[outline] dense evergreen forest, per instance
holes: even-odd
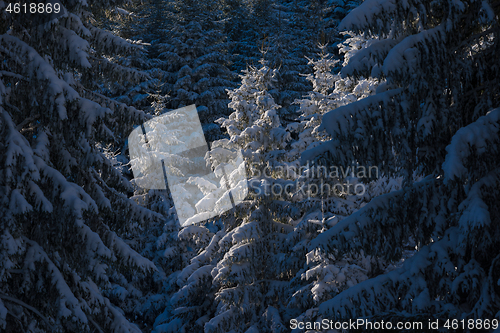
[[[500,332],[500,2],[496,0],[127,0],[38,0],[34,13],[28,1],[0,1],[0,332],[124,332],[189,333],[378,332],[392,328],[393,332]],[[194,105],[211,155],[235,148],[241,153],[248,193],[232,208],[195,224],[183,223],[190,215],[205,216],[219,207],[218,195],[234,199],[228,186],[240,186],[232,172],[225,181],[228,191],[195,177],[173,188],[144,188],[134,173],[135,160],[129,135],[155,119],[176,119],[181,130],[193,125],[174,110]],[[184,187],[200,188],[195,211],[180,210],[173,197],[188,194]],[[175,168],[176,177],[185,178],[191,162],[181,159],[183,167]]]

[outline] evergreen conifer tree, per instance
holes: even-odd
[[[486,1],[398,2],[373,0],[366,1],[347,16],[338,27],[372,39],[366,47],[355,53],[341,71],[342,77],[361,76],[385,79],[373,95],[338,108],[324,115],[320,129],[332,136],[330,140],[301,154],[304,162],[329,151],[331,155],[330,162],[338,165],[343,160],[354,160],[364,165],[376,165],[386,174],[402,176],[405,180],[403,189],[374,198],[360,210],[321,234],[309,244],[309,249],[336,254],[363,253],[386,260],[399,260],[404,254],[405,244],[413,239],[417,252],[396,269],[369,279],[336,295],[331,299],[320,304],[311,319],[327,318],[335,320],[369,317],[394,321],[425,318],[498,319],[499,293],[495,285],[499,277],[499,248],[497,238],[500,215],[496,203],[499,197],[498,148],[499,138],[498,57],[498,15]],[[421,180],[414,181],[414,175],[419,175]]]
[[[297,100],[294,102],[300,106],[297,112],[299,115],[298,121],[287,125],[290,132],[298,138],[291,143],[290,158],[294,158],[298,161],[301,153],[318,145],[329,138],[324,132],[317,132],[324,114],[343,105],[348,104],[373,94],[380,81],[379,79],[370,78],[366,79],[363,77],[356,78],[348,77],[343,79],[337,69],[337,65],[340,60],[332,58],[326,51],[326,45],[320,45],[319,59],[315,60],[309,59],[309,64],[313,66],[314,73],[305,75],[307,79],[312,83],[313,91],[309,92],[306,98]],[[353,38],[349,38],[343,43],[338,45],[344,57],[344,64],[347,64],[350,58],[361,49],[366,46],[366,40],[360,40]]]
[[[163,216],[138,205],[126,196],[134,189],[122,172],[123,168],[115,153],[120,148],[133,125],[144,121],[149,117],[145,113],[109,98],[95,91],[103,79],[137,81],[145,77],[142,73],[109,60],[112,55],[140,52],[140,47],[91,24],[91,16],[111,6],[109,2],[94,2],[90,7],[84,2],[62,2],[63,15],[49,22],[33,25],[22,15],[7,11],[10,2],[1,2],[0,39],[0,160],[0,329],[9,332],[70,332],[83,331],[140,332],[139,327],[131,322],[134,303],[142,293],[145,279],[151,278],[157,269],[153,263],[139,254],[145,246],[145,238],[134,237],[147,228],[163,221]]]

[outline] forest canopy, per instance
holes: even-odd
[[[7,332],[194,332],[216,333],[343,332],[342,322],[424,323],[420,331],[435,331],[430,322],[447,331],[500,331],[500,59],[499,26],[500,2],[496,0],[310,0],[180,0],[32,1],[0,1],[0,330]],[[131,133],[145,134],[140,144],[164,155],[156,175],[164,185],[146,189],[137,178]],[[161,151],[165,145],[187,145],[189,140],[200,140],[211,152],[194,160]],[[206,164],[219,179],[190,174],[196,163]],[[169,128],[156,142],[151,133],[176,120],[176,134]],[[236,149],[239,163],[231,171],[224,162]],[[194,110],[200,123],[180,114],[179,109]],[[348,331],[376,332],[378,328],[348,326]],[[193,126],[200,127],[204,138],[191,135]],[[181,208],[177,197],[196,204]],[[249,188],[241,198],[231,190]],[[220,198],[233,203],[222,210]],[[416,331],[408,326],[397,331]]]

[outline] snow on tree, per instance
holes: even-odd
[[[140,332],[288,332],[289,319],[338,320],[365,317],[395,321],[426,318],[499,318],[499,185],[498,8],[485,1],[368,0],[342,20],[345,41],[338,45],[337,24],[359,1],[161,1],[132,2],[101,1],[88,3],[63,1],[65,15],[37,27],[4,10],[7,2],[0,2],[0,221],[0,329],[10,332],[81,331]],[[251,194],[235,209],[197,225],[181,226],[172,195],[189,194],[186,189],[197,189],[194,209],[184,217],[207,214],[217,205],[216,198],[241,185],[237,168],[218,184],[198,175],[186,176],[192,165],[181,158],[167,161],[168,170],[177,169],[179,183],[168,190],[139,188],[130,181],[126,139],[135,127],[168,110],[197,103],[208,142],[221,137],[214,120],[224,116],[219,122],[229,137],[212,142],[209,156],[198,156],[199,163],[215,160],[212,171],[221,175],[235,147],[242,150],[250,175]],[[364,194],[325,196],[300,187],[320,183],[306,172],[329,165],[377,166],[381,177],[368,182],[347,174],[334,178],[365,186]],[[235,89],[231,70],[244,69],[241,85]],[[309,163],[310,168],[287,175],[301,163]],[[315,59],[313,54],[318,43],[326,44]],[[273,193],[273,187],[287,188],[290,193]],[[297,111],[299,118],[290,121],[290,111]],[[263,50],[268,61],[257,64]]]
[[[230,45],[222,30],[222,25],[216,22],[219,16],[218,11],[213,8],[215,4],[210,1],[201,3],[188,1],[173,1],[169,4],[168,13],[169,20],[162,23],[163,28],[159,30],[160,35],[152,42],[151,50],[154,54],[151,65],[153,71],[159,71],[160,80],[163,84],[162,91],[170,96],[166,102],[167,109],[174,109],[193,104],[197,105],[201,121],[211,141],[220,137],[220,131],[212,126],[208,126],[216,119],[228,113],[228,97],[225,90],[234,87],[235,75],[228,70],[231,60],[227,52]]]
[[[197,235],[206,235],[210,239],[208,247],[198,253],[182,271],[171,276],[178,288],[162,315],[156,321],[155,332],[198,331],[212,332],[287,331],[287,321],[296,316],[309,307],[331,298],[333,290],[338,292],[367,279],[378,263],[369,256],[346,256],[337,258],[325,258],[308,251],[307,245],[324,226],[318,221],[317,199],[302,216],[297,207],[304,208],[305,204],[294,205],[285,194],[268,191],[274,184],[285,185],[288,180],[280,178],[280,174],[274,172],[270,175],[263,173],[249,180],[249,186],[253,193],[231,214],[223,215],[217,223],[211,222],[200,228],[195,228]],[[263,63],[260,68],[249,68],[242,78],[242,86],[228,93],[232,99],[231,107],[235,111],[226,119],[220,119],[230,136],[230,140],[221,140],[213,142],[212,149],[215,160],[219,160],[218,151],[232,145],[242,148],[248,164],[256,160],[248,172],[256,172],[253,168],[265,167],[277,169],[285,163],[284,154],[276,154],[276,149],[282,147],[284,142],[278,142],[278,146],[268,150],[272,142],[266,136],[248,137],[248,129],[263,131],[270,125],[266,114],[279,108],[275,103],[261,103],[265,99],[272,100],[267,91],[272,84],[275,72]],[[330,200],[331,212],[326,222],[332,227],[367,202],[371,198],[367,195],[354,201],[350,198]],[[393,184],[385,179],[373,184],[371,193],[387,192],[390,186],[399,189],[399,183]],[[256,150],[247,148],[248,144],[252,144]],[[279,129],[287,135],[282,127],[274,127]],[[287,305],[279,300],[289,300]],[[324,276],[332,278],[325,282]]]
[[[244,70],[248,65],[257,65],[263,50],[267,52],[266,57],[271,67],[279,69],[277,78],[276,89],[271,91],[276,102],[281,106],[280,115],[292,117],[297,108],[292,102],[310,90],[310,83],[299,73],[309,73],[310,69],[306,57],[313,57],[318,43],[328,43],[330,49],[335,52],[335,46],[342,38],[337,32],[336,28],[340,18],[357,5],[358,1],[288,1],[265,1],[250,1],[246,2],[224,1],[227,12],[225,17],[228,36],[232,44],[232,54],[234,54],[234,64],[232,68],[236,71]]]
[[[113,11],[107,20],[114,31],[120,34],[126,29],[127,37],[145,46],[143,55],[126,58],[130,65],[140,68],[148,76],[137,85],[116,84],[102,87],[106,95],[124,103],[138,107],[157,115],[169,110],[193,104],[197,105],[202,123],[208,139],[212,141],[221,137],[220,129],[212,122],[223,115],[227,115],[228,98],[225,89],[234,87],[235,75],[227,69],[231,62],[227,51],[230,46],[220,24],[216,22],[220,15],[215,3],[209,1],[201,3],[189,1],[159,1],[154,0],[137,3],[129,3],[125,8],[133,12],[133,19],[126,17]],[[157,104],[155,108],[151,103]]]
[[[140,280],[151,276],[158,270],[152,262],[139,254],[146,240],[134,237],[149,226],[162,223],[164,217],[129,200],[126,194],[133,191],[133,187],[123,174],[114,153],[134,124],[145,121],[149,116],[134,108],[108,98],[93,90],[102,77],[134,81],[141,80],[144,74],[109,60],[110,55],[139,52],[141,47],[90,24],[91,11],[102,11],[109,3],[93,3],[91,8],[84,2],[62,2],[64,15],[42,25],[32,26],[20,15],[6,11],[7,2],[1,2],[0,39],[0,153],[1,157],[0,172],[0,235],[0,294],[1,306],[0,327],[7,332],[81,331],[140,332],[139,327],[131,322],[130,314],[134,311],[134,302],[142,293]]]
[[[342,160],[354,160],[364,165],[377,165],[386,174],[404,177],[404,187],[400,190],[376,197],[356,212],[322,233],[308,244],[308,250],[334,255],[360,253],[385,260],[398,261],[404,254],[405,245],[412,239],[417,252],[393,270],[370,278],[334,296],[302,316],[314,320],[325,318],[336,320],[365,317],[388,320],[428,318],[490,319],[499,317],[500,300],[498,291],[499,247],[497,238],[500,215],[496,203],[499,197],[498,114],[498,70],[496,54],[499,50],[497,17],[487,1],[398,2],[379,0],[366,1],[347,16],[338,27],[373,40],[364,48],[352,55],[341,71],[342,78],[362,76],[385,79],[373,95],[330,111],[324,117],[318,131],[325,130],[332,139],[302,153],[303,162],[329,152],[332,164]],[[419,175],[421,180],[413,181],[415,175]]]
[[[167,184],[175,205],[177,216],[181,225],[188,225],[206,220],[224,212],[236,205],[245,197],[247,192],[245,166],[241,153],[233,152],[226,149],[218,149],[209,151],[197,113],[196,107],[192,105],[187,107],[171,111],[148,121],[131,133],[129,139],[131,162],[134,173],[134,183],[145,189],[167,189]]]
[[[298,138],[291,143],[290,159],[295,159],[299,158],[300,154],[306,150],[318,146],[322,142],[328,140],[328,136],[323,132],[318,131],[324,114],[332,110],[371,95],[375,93],[375,89],[381,83],[378,79],[359,77],[361,78],[342,78],[340,74],[336,72],[337,65],[340,60],[332,58],[326,51],[326,45],[320,45],[320,52],[318,60],[309,59],[309,64],[313,66],[314,74],[307,74],[306,77],[313,85],[313,91],[309,92],[307,98],[295,100],[295,104],[299,104],[299,108],[297,112],[299,115],[298,122],[290,123],[287,128],[293,135]],[[347,63],[351,56],[367,45],[366,40],[354,37],[348,39],[343,43],[338,45],[341,51],[344,55],[344,67]]]
[[[222,127],[226,129],[230,137],[230,144],[233,144],[243,150],[243,155],[249,163],[264,165],[265,162],[274,160],[278,155],[282,154],[287,142],[289,139],[289,135],[281,125],[280,119],[277,110],[281,107],[275,103],[273,98],[268,91],[272,87],[276,80],[277,70],[271,68],[266,65],[266,61],[262,60],[260,68],[250,66],[242,77],[242,83],[239,88],[228,92],[231,99],[229,107],[235,110],[227,119],[222,118],[218,120]]]
[[[279,222],[290,208],[286,202],[267,193],[254,193],[230,214],[222,216],[220,225],[210,224],[206,227],[213,231],[208,247],[191,260],[191,264],[185,267],[178,276],[177,283],[179,290],[174,294],[165,312],[158,318],[154,332],[166,332],[203,330],[207,332],[240,332],[255,330],[269,331],[273,326],[276,331],[286,331],[286,323],[279,312],[284,309],[278,300],[291,296],[292,289],[288,288],[288,281],[293,275],[289,269],[297,270],[297,258],[292,253],[293,241],[285,243],[287,233],[293,231],[293,225]],[[243,149],[247,164],[257,162],[253,167],[262,166],[264,161],[270,161],[275,168],[281,164],[278,149],[283,150],[287,139],[287,134],[275,112],[279,107],[268,93],[276,71],[271,69],[263,62],[260,68],[250,67],[242,78],[242,86],[228,93],[232,99],[230,106],[235,111],[226,119],[220,119],[230,136],[230,140],[221,140],[213,142],[212,149],[216,161],[220,159],[217,155],[220,150],[233,146]],[[274,177],[265,176],[253,178],[254,185],[259,182],[268,183],[262,187],[258,184],[259,191],[275,181],[280,181]],[[273,130],[282,135],[269,135]]]

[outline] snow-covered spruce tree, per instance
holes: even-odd
[[[109,11],[108,17],[109,25],[119,33],[124,20],[132,21],[126,25],[135,43],[145,43],[150,44],[144,49],[148,52],[140,57],[129,57],[125,60],[132,66],[139,68],[149,76],[138,85],[115,84],[101,87],[108,97],[113,97],[119,101],[153,112],[153,108],[147,108],[153,103],[162,103],[164,109],[175,109],[196,103],[207,137],[211,140],[220,136],[220,131],[213,121],[223,115],[227,115],[227,106],[228,100],[225,89],[233,87],[236,76],[229,71],[230,59],[227,53],[228,43],[221,29],[222,25],[214,22],[218,17],[217,3],[209,1],[201,3],[190,1],[158,1],[153,0],[138,4],[133,4],[125,7],[129,12],[126,16],[119,6],[117,10]]]
[[[245,71],[239,88],[229,92],[231,99],[230,107],[235,111],[228,118],[222,121],[222,127],[226,129],[230,137],[228,144],[242,149],[251,176],[250,187],[251,194],[247,203],[239,208],[237,224],[226,229],[226,233],[219,243],[223,256],[211,272],[214,285],[218,290],[215,299],[217,307],[213,318],[205,324],[205,332],[225,332],[233,330],[237,332],[269,330],[273,327],[274,332],[282,332],[286,329],[277,310],[279,301],[286,292],[286,281],[281,281],[286,273],[283,267],[275,264],[287,252],[281,243],[287,232],[291,231],[291,226],[280,223],[276,218],[283,209],[284,202],[275,200],[269,190],[277,180],[275,175],[269,175],[266,170],[272,170],[282,164],[286,143],[289,139],[289,135],[281,125],[277,111],[280,106],[275,103],[269,91],[276,82],[277,71],[267,66],[266,61],[262,60],[259,67],[250,67]]]
[[[329,298],[329,292],[344,290],[368,278],[379,262],[362,254],[346,255],[338,258],[315,251],[308,252],[307,245],[325,225],[320,219],[318,210],[313,207],[304,215],[290,203],[291,199],[287,192],[277,191],[275,185],[282,189],[287,185],[292,185],[278,170],[286,170],[285,153],[280,154],[282,143],[267,151],[268,144],[263,144],[277,135],[270,135],[268,139],[251,134],[264,129],[269,125],[262,122],[266,117],[267,109],[272,111],[278,107],[273,101],[267,90],[272,87],[275,72],[263,63],[260,68],[250,68],[242,78],[242,86],[229,93],[232,99],[230,106],[236,111],[222,122],[230,135],[230,140],[215,142],[214,146],[226,146],[232,144],[242,148],[249,164],[249,175],[254,177],[249,181],[251,193],[246,202],[236,210],[236,219],[226,218],[224,229],[219,229],[207,248],[181,274],[186,283],[173,298],[175,302],[168,321],[157,332],[171,332],[183,328],[189,331],[204,328],[204,332],[286,332],[289,320],[296,317],[303,311]],[[336,214],[326,221],[331,228],[345,216],[359,209],[365,198],[360,197],[357,202],[339,199],[333,203],[338,206],[329,209]],[[261,96],[267,96],[269,103],[261,104]],[[378,186],[385,192],[389,186],[374,184],[374,188]],[[286,140],[288,134],[282,128],[278,128]]]
[[[280,110],[280,115],[286,115],[296,109],[296,106],[292,104],[295,99],[299,98],[310,89],[310,83],[302,76],[298,73],[306,73],[311,70],[307,65],[307,61],[305,57],[313,54],[315,40],[319,40],[319,30],[314,30],[305,24],[306,21],[300,19],[296,12],[296,8],[286,1],[277,1],[272,6],[267,9],[267,16],[265,20],[258,20],[263,22],[262,30],[263,34],[254,43],[256,47],[259,47],[266,52],[266,58],[269,62],[269,66],[278,69],[275,86],[277,88],[271,92],[277,103],[282,106]],[[321,23],[321,19],[315,21]],[[298,39],[302,42],[297,43]]]
[[[149,60],[149,43],[143,42],[153,31],[158,30],[161,25],[157,24],[156,29],[152,29],[148,23],[151,16],[156,20],[163,7],[156,8],[155,4],[148,3],[144,4],[130,1],[122,4],[114,4],[105,10],[98,11],[94,16],[96,27],[123,38],[128,42],[141,47],[134,52],[126,52],[116,53],[105,51],[107,62],[102,64],[109,66],[111,64],[135,69],[136,78],[124,77],[119,75],[103,76],[94,79],[95,86],[93,90],[107,97],[153,114],[155,110],[151,107],[151,103],[156,102],[166,95],[161,90],[162,82],[158,71],[146,71],[152,67]]]
[[[317,132],[324,114],[341,106],[373,94],[380,80],[361,78],[357,79],[343,78],[337,72],[338,61],[327,54],[325,46],[320,46],[319,60],[308,59],[314,70],[313,74],[305,75],[312,84],[313,90],[304,98],[295,102],[300,105],[298,122],[288,124],[287,129],[296,137],[287,153],[288,165],[293,172],[286,174],[293,180],[295,193],[289,200],[296,209],[302,212],[302,216],[294,221],[289,221],[295,228],[287,236],[288,243],[293,245],[293,255],[295,259],[296,274],[290,281],[290,295],[284,318],[291,319],[294,311],[304,311],[331,298],[335,294],[347,289],[367,279],[378,271],[386,268],[387,264],[382,260],[360,253],[335,255],[308,249],[306,245],[319,233],[333,227],[338,223],[361,208],[374,197],[400,188],[401,181],[384,177],[370,181],[369,177],[356,173],[356,165],[341,165],[342,170],[332,169],[321,176],[322,166],[315,161],[309,161],[308,168],[300,169],[300,153],[324,143],[330,137],[323,132]],[[350,55],[358,50],[358,45],[353,46],[352,41],[348,40],[340,46],[343,53]],[[352,189],[358,183],[364,189],[362,194],[356,195]]]
[[[257,63],[260,55],[258,50],[262,31],[255,28],[256,19],[255,21],[252,15],[251,3],[234,0],[219,0],[223,22],[224,32],[230,42],[229,52],[232,56],[232,63],[230,67],[231,70],[238,73],[246,68],[250,64]]]
[[[323,115],[328,112],[339,107],[353,102],[366,97],[375,93],[375,89],[379,85],[380,80],[372,78],[365,79],[364,77],[354,78],[348,77],[342,78],[337,69],[338,63],[340,60],[332,58],[326,51],[326,45],[319,45],[320,51],[317,60],[309,59],[309,64],[313,67],[314,73],[305,75],[312,84],[313,89],[305,98],[296,100],[294,103],[299,105],[298,113],[299,117],[296,122],[290,123],[287,128],[295,139],[291,143],[291,149],[288,153],[290,159],[299,163],[301,153],[316,146],[329,139],[329,137],[326,133],[318,131]],[[346,64],[351,56],[367,45],[366,39],[354,38],[349,38],[343,43],[338,45],[344,57],[344,64]]]
[[[363,165],[377,165],[383,173],[404,176],[405,188],[373,199],[360,210],[319,235],[308,245],[309,249],[336,255],[361,252],[384,260],[398,260],[402,255],[405,244],[411,239],[415,240],[417,252],[398,268],[365,281],[338,294],[303,316],[312,319],[326,318],[336,320],[364,317],[397,321],[436,318],[490,319],[499,317],[500,293],[497,284],[500,277],[500,245],[498,241],[500,213],[498,209],[500,172],[499,132],[500,128],[498,44],[499,31],[498,15],[486,1],[397,2],[380,0],[366,1],[346,17],[339,27],[374,39],[369,46],[354,54],[341,72],[344,77],[370,76],[386,79],[386,83],[378,87],[376,94],[331,111],[324,116],[320,130],[324,129],[333,139],[301,154],[304,162],[328,151],[333,155],[331,162],[337,165],[344,161],[355,160]],[[413,174],[425,176],[421,181],[412,182]]]
[[[185,231],[189,238],[197,239],[204,236],[210,239],[209,245],[195,257],[190,260],[190,264],[172,279],[180,288],[172,297],[168,307],[162,315],[157,318],[155,332],[201,331],[210,332],[242,332],[259,327],[266,331],[275,323],[284,329],[284,325],[275,320],[280,320],[277,314],[278,301],[286,290],[286,282],[279,281],[287,274],[283,267],[272,265],[277,260],[286,258],[281,242],[291,227],[275,221],[269,200],[264,194],[260,197],[246,201],[237,208],[235,217],[232,212],[223,216],[219,224],[205,227],[199,226],[191,226],[181,231],[180,236]],[[232,99],[230,106],[234,111],[228,119],[220,119],[232,139],[213,142],[213,154],[218,154],[219,150],[232,146],[242,149],[248,166],[254,161],[259,165],[264,165],[265,159],[279,164],[276,150],[283,149],[287,139],[286,131],[280,124],[276,111],[279,106],[275,104],[267,90],[272,86],[276,71],[263,64],[258,68],[250,67],[242,78],[242,87],[229,92]]]
[[[300,154],[309,147],[314,142],[318,143],[322,141],[320,134],[317,134],[313,131],[320,125],[323,114],[330,110],[335,108],[337,100],[333,94],[335,88],[335,84],[339,79],[339,75],[334,73],[334,69],[339,61],[330,57],[325,51],[325,46],[320,46],[321,50],[320,59],[316,61],[309,59],[309,64],[313,66],[314,73],[305,76],[313,84],[313,91],[309,92],[308,97],[294,102],[299,105],[299,121],[290,124],[286,127],[296,139],[291,144],[291,151],[289,152],[291,159],[296,160],[300,159]]]
[[[179,20],[179,14],[174,8],[177,1],[167,0],[143,0],[139,1],[133,0],[125,3],[120,7],[116,6],[111,10],[106,11],[107,16],[113,23],[113,32],[121,37],[129,39],[147,41],[148,43],[162,39],[168,38],[168,29],[172,27],[172,22]],[[149,58],[153,57],[158,55],[157,50],[151,48],[147,50]]]
[[[239,88],[229,92],[230,102],[229,107],[235,111],[226,119],[222,118],[217,121],[227,132],[230,137],[229,144],[233,144],[243,150],[243,155],[249,163],[260,165],[277,160],[277,156],[284,153],[284,149],[290,136],[281,125],[278,113],[279,105],[275,103],[269,91],[276,82],[277,70],[269,67],[266,61],[262,59],[259,67],[250,66],[241,77],[242,82]]]
[[[294,230],[286,235],[286,243],[290,244],[291,255],[295,274],[291,278],[289,282],[286,307],[281,310],[283,320],[288,322],[292,319],[307,320],[317,313],[317,306],[343,291],[353,287],[359,283],[366,280],[382,271],[390,269],[394,266],[381,259],[368,255],[363,251],[348,253],[327,252],[309,248],[308,244],[316,238],[318,234],[330,229],[358,211],[374,197],[394,191],[401,188],[401,179],[390,179],[385,176],[364,185],[366,189],[364,195],[358,195],[343,193],[323,197],[313,193],[310,197],[292,203],[304,214],[299,218],[291,221]],[[405,258],[412,254],[410,250],[404,253]],[[356,184],[356,179],[350,179],[350,184]]]
[[[323,44],[325,52],[338,55],[337,43],[341,42],[343,38],[337,31],[337,27],[341,18],[359,3],[358,1],[277,1],[269,10],[269,17],[266,23],[271,25],[267,28],[264,43],[267,48],[267,58],[272,66],[280,69],[277,86],[278,90],[273,96],[282,107],[281,113],[286,121],[288,117],[284,116],[290,113],[292,118],[297,110],[297,106],[294,101],[310,91],[310,82],[302,74],[310,74],[312,69],[308,64],[308,59],[315,56],[317,44]]]
[[[93,13],[119,4],[104,1],[92,3],[92,8],[87,7],[85,2],[63,2],[64,15],[48,23],[32,26],[22,15],[6,12],[7,2],[0,2],[0,157],[0,330],[8,332],[77,332],[81,331],[112,332],[140,332],[140,328],[129,320],[136,299],[150,286],[154,264],[140,255],[133,248],[140,250],[145,240],[134,236],[164,220],[163,216],[137,205],[124,194],[133,190],[112,157],[134,125],[148,119],[146,114],[92,91],[103,77],[134,81],[142,76],[136,71],[107,60],[116,53],[132,53],[138,51],[138,47],[90,24]]]
[[[165,33],[157,43],[153,43],[152,48],[159,50],[159,54],[156,58],[161,62],[156,66],[169,73],[164,78],[166,93],[170,96],[166,107],[174,109],[196,103],[202,125],[210,123],[221,116],[228,114],[228,97],[225,90],[234,87],[235,75],[229,71],[230,58],[227,52],[229,45],[227,39],[222,30],[222,25],[216,22],[218,15],[212,2],[203,2],[204,6],[197,2],[173,1],[170,15],[173,19]]]

